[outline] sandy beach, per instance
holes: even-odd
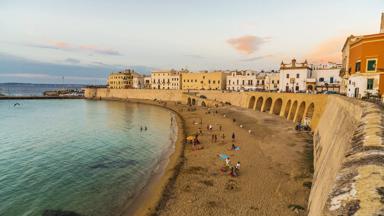
[[[146,103],[160,105],[176,111],[180,116],[179,124],[184,124],[184,133],[188,135],[195,134],[201,127],[203,134],[198,137],[203,149],[195,151],[189,143],[180,147],[181,141],[175,146],[180,152],[172,155],[161,179],[149,187],[147,194],[135,215],[259,215],[305,215],[312,177],[311,170],[312,139],[309,133],[295,131],[292,123],[276,116],[236,107],[228,106],[211,109],[198,107],[193,111],[188,111],[188,106],[169,102],[165,105],[158,102],[140,101]],[[218,154],[228,154],[234,166],[239,160],[241,164],[239,177],[231,177],[228,172],[222,172],[225,162],[219,158]],[[230,150],[232,143],[241,148],[237,151]],[[212,142],[212,134],[217,135],[217,142]],[[209,124],[213,125],[213,131],[206,130]],[[236,137],[233,143],[231,136],[233,132]],[[179,134],[182,137],[182,129]],[[225,139],[221,138],[224,133]],[[154,207],[157,202],[156,210]]]

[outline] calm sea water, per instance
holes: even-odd
[[[40,84],[20,83],[0,83],[0,94],[6,95],[9,96],[42,96],[44,92],[45,91],[61,89],[80,89],[85,86],[84,85],[72,84]]]
[[[176,129],[170,125],[171,113],[159,107],[108,101],[66,100],[0,100],[0,215],[13,216],[41,215],[44,210],[51,209],[71,210],[84,215],[104,216],[117,215],[121,212],[123,206],[132,201],[132,197],[149,179],[159,161],[173,146],[174,134]],[[140,125],[149,127],[147,131],[140,132]],[[14,107],[15,102],[19,102],[21,106]]]

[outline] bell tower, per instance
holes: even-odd
[[[382,13],[381,20],[381,22],[380,33],[384,33],[384,13]]]

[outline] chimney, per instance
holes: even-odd
[[[380,33],[384,33],[384,13],[382,13],[381,20],[381,24]]]

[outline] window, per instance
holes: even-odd
[[[361,62],[359,61],[355,63],[355,72],[360,72],[361,70]]]
[[[330,77],[330,83],[334,83],[334,77]]]
[[[372,90],[373,89],[373,85],[374,79],[367,79],[367,90]]]
[[[300,78],[300,74],[296,74],[296,78]]]
[[[368,59],[367,62],[367,72],[371,72],[371,71],[375,72],[376,70],[376,61],[378,60],[374,59]]]
[[[286,78],[289,78],[289,74],[286,74]]]

